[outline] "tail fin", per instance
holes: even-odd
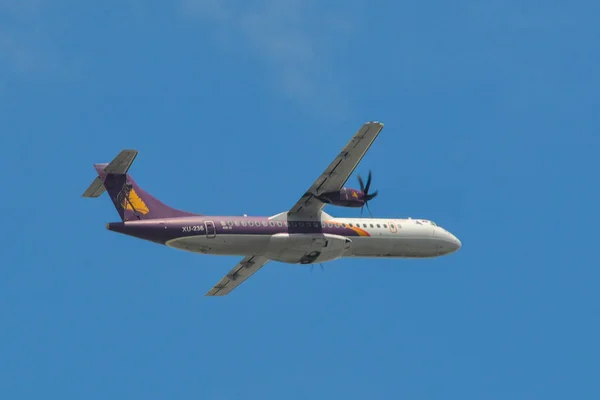
[[[83,197],[96,198],[107,191],[120,216],[122,221],[152,219],[178,217],[200,215],[174,209],[164,204],[139,187],[128,173],[129,168],[138,154],[137,150],[123,150],[110,164],[93,164],[98,175],[83,194]]]

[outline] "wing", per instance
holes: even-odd
[[[327,168],[300,199],[290,210],[288,214],[302,216],[313,217],[326,205],[314,196],[327,192],[340,190],[346,182],[383,128],[383,123],[377,122],[369,122],[364,124]]]
[[[224,277],[208,292],[207,291],[206,296],[223,296],[229,293],[262,267],[270,260],[268,258],[260,256],[248,256],[243,259]]]

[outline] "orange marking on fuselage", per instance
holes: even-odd
[[[347,224],[349,223],[346,223],[346,228],[351,229],[357,233],[361,236],[366,237],[370,237],[370,234],[365,230],[361,228],[352,226],[352,227]],[[342,223],[341,222],[333,221],[324,221],[322,222],[333,224],[339,227],[343,227]]]

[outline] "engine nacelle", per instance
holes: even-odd
[[[343,188],[338,191],[324,193],[317,197],[325,203],[330,204],[337,206],[348,207],[352,207],[359,208],[365,206],[365,196],[364,192],[356,189],[348,188]]]
[[[322,262],[331,261],[340,258],[351,248],[352,242],[349,238],[342,236],[330,234],[294,234],[282,233],[271,236],[265,256],[270,259],[281,262],[295,264],[311,264],[317,262]]]

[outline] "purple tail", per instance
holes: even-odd
[[[106,190],[119,214],[122,221],[153,219],[200,215],[179,210],[169,207],[139,187],[133,179],[127,172],[138,151],[125,150],[109,164],[93,164],[99,176],[92,183],[83,195],[83,197],[98,197]]]

